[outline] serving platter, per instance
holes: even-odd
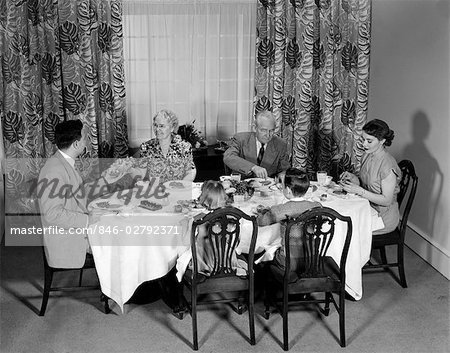
[[[268,179],[260,178],[250,178],[244,180],[250,184],[250,185],[256,189],[261,188],[269,188],[274,185],[275,185],[275,180],[272,178],[266,178]]]
[[[104,199],[98,199],[91,202],[88,207],[89,210],[105,210],[118,211],[122,209],[125,205],[122,201],[116,198],[112,200]]]
[[[163,182],[164,187],[165,187],[170,190],[188,190],[193,188],[194,184],[193,182],[184,180],[175,180],[171,181],[168,181],[164,183]]]

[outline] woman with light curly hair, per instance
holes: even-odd
[[[194,181],[196,174],[196,169],[193,161],[192,146],[177,134],[179,123],[177,116],[171,110],[163,109],[158,112],[153,118],[153,124],[154,132],[156,137],[148,141],[141,144],[139,166],[147,170],[146,178],[159,177],[161,182],[175,180],[181,180]]]

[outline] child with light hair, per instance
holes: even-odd
[[[209,180],[204,182],[201,188],[201,194],[199,197],[199,203],[205,206],[208,210],[212,210],[223,207],[226,205],[228,197],[226,193],[224,188],[220,182],[212,180]]]
[[[198,264],[198,271],[207,276],[210,274],[214,266],[214,261],[217,261],[214,256],[211,241],[209,237],[208,230],[209,224],[205,223],[197,227],[197,240],[196,244]],[[228,197],[222,184],[218,181],[208,180],[203,183],[201,190],[201,194],[199,197],[199,203],[203,205],[207,210],[212,211],[227,206]],[[237,254],[232,254],[232,267],[237,268],[237,275],[245,275],[247,268],[247,264],[242,259],[238,259]],[[221,229],[218,229],[219,225],[214,225],[211,230],[218,233]],[[193,219],[198,219],[204,217],[206,213],[201,213]],[[188,268],[192,270],[193,266],[191,261]]]

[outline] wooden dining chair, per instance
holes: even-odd
[[[77,290],[100,289],[100,286],[82,286],[83,270],[90,269],[95,269],[95,265],[94,260],[92,254],[86,253],[86,259],[84,265],[80,269],[64,268],[56,268],[49,266],[45,253],[44,247],[42,247],[43,252],[44,272],[44,284],[43,297],[40,311],[38,316],[44,316],[45,314],[50,292],[55,291],[68,291]],[[78,271],[76,270],[80,271],[78,281],[78,286],[52,287],[53,275],[56,272]],[[110,313],[111,311],[109,307],[108,297],[102,293],[100,299],[104,304],[104,310],[106,314]]]
[[[325,207],[317,207],[305,212],[296,218],[286,218],[285,243],[284,247],[285,255],[284,270],[274,264],[268,266],[265,288],[265,318],[270,319],[270,305],[274,304],[281,312],[283,320],[283,347],[285,351],[289,350],[288,329],[288,306],[325,303],[324,308],[320,311],[328,317],[331,301],[339,313],[340,343],[342,347],[346,347],[345,326],[345,280],[346,276],[345,269],[349,247],[352,235],[352,222],[350,217],[343,216],[331,208]],[[344,222],[346,229],[339,266],[326,253],[335,235],[336,221]],[[290,272],[291,264],[290,254],[292,249],[290,245],[292,236],[301,238],[300,251],[302,258],[294,272]],[[323,292],[325,296],[318,298],[311,295],[317,292]],[[334,298],[333,291],[339,295],[339,306]],[[278,294],[281,289],[281,299]]]
[[[418,180],[413,163],[409,160],[403,160],[398,163],[402,173],[402,177],[400,183],[400,190],[397,197],[399,208],[401,207],[404,200],[407,200],[403,212],[400,222],[396,229],[388,233],[377,235],[373,235],[372,242],[372,250],[376,249],[380,251],[381,263],[375,263],[371,261],[363,267],[363,270],[382,268],[386,270],[392,267],[397,267],[399,274],[399,282],[403,288],[407,288],[407,284],[404,267],[404,244],[408,218],[415,196],[418,184]],[[386,247],[391,245],[397,246],[397,262],[388,263],[386,253]]]
[[[235,207],[230,206],[220,208],[193,222],[191,234],[192,268],[186,271],[182,280],[191,293],[190,311],[192,316],[193,336],[193,349],[198,351],[197,310],[197,305],[203,304],[233,302],[238,300],[237,313],[242,314],[242,305],[243,299],[247,299],[251,345],[255,345],[254,302],[254,272],[253,268],[255,247],[257,234],[256,216],[250,216]],[[248,268],[245,275],[239,277],[233,265],[233,256],[236,256],[236,249],[239,244],[241,235],[240,223],[241,219],[252,222],[252,231],[247,263]],[[197,235],[200,226],[206,227],[206,244],[210,245],[209,250],[212,255],[208,264],[211,269],[208,275],[202,274],[199,269],[199,257],[198,250],[200,246],[197,242],[201,241]],[[200,296],[212,295],[216,296],[208,301],[199,301]],[[229,296],[223,296],[225,292]]]

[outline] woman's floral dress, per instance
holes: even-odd
[[[166,156],[163,154],[158,140],[155,138],[141,144],[140,149],[140,159],[138,159],[138,167],[143,168],[147,168],[146,178],[159,177],[161,183],[173,180],[182,180],[188,172],[196,168],[193,159],[192,148],[190,143],[182,140],[181,136],[173,134],[171,143],[168,152]]]

